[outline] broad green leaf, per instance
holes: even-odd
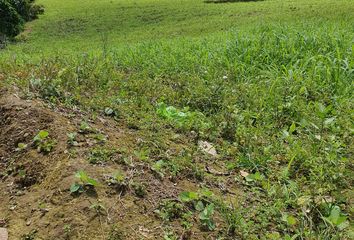
[[[39,141],[43,140],[49,136],[49,133],[47,131],[43,130],[42,130],[34,137],[34,141]]]
[[[93,186],[97,186],[97,184],[98,184],[96,180],[91,178],[88,178],[86,184],[89,185]]]
[[[294,132],[296,129],[296,124],[293,122],[291,126],[289,128],[289,132],[290,134],[294,133]]]
[[[196,205],[195,204],[195,209],[198,211],[203,211],[204,207],[204,205],[202,201],[198,201]]]
[[[195,192],[190,192],[184,191],[186,192],[182,192],[179,197],[181,201],[185,202],[189,202],[195,200],[199,199],[198,198],[198,194]]]
[[[75,184],[72,184],[70,188],[70,192],[73,193],[78,192],[81,187],[81,185],[77,183],[73,183]]]

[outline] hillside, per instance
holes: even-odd
[[[26,30],[0,53],[0,193],[0,227],[9,232],[10,239],[293,239],[353,239],[353,142],[354,18],[354,5],[351,0],[274,0],[218,3],[207,3],[201,0],[100,0],[39,0],[45,7],[45,14],[26,25]]]

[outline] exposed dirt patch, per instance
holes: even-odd
[[[181,191],[198,189],[198,184],[191,180],[161,178],[155,175],[146,163],[139,161],[128,164],[124,163],[122,153],[131,152],[136,148],[140,138],[139,132],[132,130],[113,120],[99,117],[95,121],[89,120],[88,116],[78,111],[58,108],[52,109],[42,102],[37,100],[24,100],[9,92],[1,91],[0,96],[0,203],[0,216],[9,232],[10,239],[19,239],[24,236],[32,236],[36,239],[162,239],[165,231],[164,223],[154,212],[164,199],[176,199]],[[71,184],[75,182],[75,173],[79,170],[83,170],[91,177],[97,180],[99,184],[94,191],[88,191],[74,197],[69,191]],[[144,196],[139,196],[134,188],[130,186],[125,189],[118,189],[108,185],[105,179],[117,171],[122,171],[130,183],[143,187]],[[217,233],[213,233],[201,230],[197,223],[188,234],[179,225],[172,223],[174,230],[185,239],[214,239]],[[33,143],[33,139],[40,130],[47,130],[51,139],[56,142],[53,150],[46,154],[38,151]],[[88,158],[90,151],[95,148],[115,149],[115,153],[110,161],[98,164],[90,164]],[[94,133],[78,133],[76,146],[69,146],[67,133],[79,132],[82,119],[86,119]],[[107,141],[103,143],[94,138],[98,133],[105,136]],[[92,206],[103,205],[105,210],[99,211]],[[19,150],[19,144],[27,144],[25,148]],[[177,146],[170,146],[172,150]]]

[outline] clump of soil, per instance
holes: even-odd
[[[0,91],[0,221],[9,230],[9,239],[18,239],[28,237],[25,239],[162,239],[164,235],[164,222],[156,216],[155,211],[163,199],[177,199],[180,192],[197,188],[197,184],[186,180],[177,180],[173,182],[168,179],[157,177],[145,163],[139,162],[127,164],[122,161],[122,154],[133,151],[141,136],[139,132],[130,129],[114,120],[100,117],[90,121],[88,115],[77,110],[61,108],[51,108],[43,102],[38,100],[24,100],[12,93]],[[71,185],[76,181],[75,174],[78,170],[83,170],[92,178],[96,179],[100,183],[94,190],[75,195],[71,194],[69,190]],[[89,153],[94,148],[116,149],[114,155],[110,161],[99,164],[90,164],[88,160]],[[48,153],[39,152],[33,142],[34,137],[43,129],[49,133],[49,138],[55,142],[54,148]],[[123,172],[131,187],[125,187],[124,192],[107,183],[107,177],[118,171]],[[209,232],[205,232],[196,227],[187,235],[192,239],[209,239],[214,235]],[[87,133],[80,133],[80,125],[85,119],[94,131]],[[67,133],[78,132],[75,146],[69,145]],[[95,138],[97,134],[104,135],[107,140],[103,143]],[[175,225],[174,229],[181,237],[184,233],[180,226]]]

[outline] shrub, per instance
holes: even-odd
[[[20,33],[23,29],[23,27],[24,21],[16,10],[8,1],[9,0],[0,0],[0,42],[4,41],[6,37],[13,37]]]
[[[35,0],[6,0],[10,2],[12,6],[16,9],[17,13],[25,20],[23,21],[30,21],[35,19],[39,17],[37,16],[44,13],[44,9],[42,5],[38,5],[34,4]]]
[[[25,22],[30,21],[37,18],[40,13],[41,15],[44,11],[44,8],[42,6],[33,4],[35,0],[0,0],[0,44],[3,44],[7,38],[13,38],[17,35],[23,30]]]

